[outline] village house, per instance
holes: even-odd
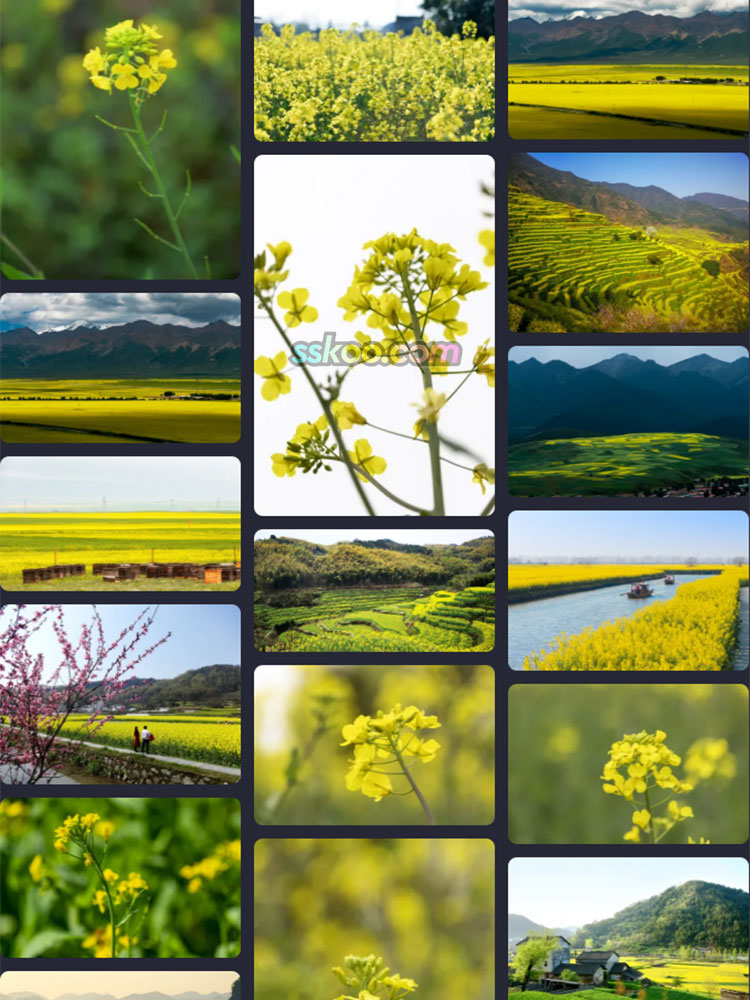
[[[395,32],[403,31],[405,35],[411,35],[415,27],[422,27],[424,18],[418,15],[397,15],[394,21],[386,25],[381,29],[382,33]]]
[[[578,983],[586,985],[601,985],[606,982],[620,981],[634,983],[644,987],[651,985],[652,981],[645,977],[636,969],[621,961],[619,954],[610,949],[602,950],[585,950],[572,957],[570,942],[560,935],[554,936],[555,947],[550,950],[541,969],[540,986],[546,989],[569,988],[571,984],[560,978],[565,971],[576,974]],[[519,942],[519,946],[531,939],[527,937]]]

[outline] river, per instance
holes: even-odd
[[[508,659],[512,669],[521,670],[524,658],[533,651],[548,650],[554,639],[564,631],[569,635],[579,634],[587,627],[598,627],[606,621],[630,616],[640,609],[654,603],[672,599],[682,584],[705,578],[708,574],[675,574],[676,584],[668,587],[660,579],[647,581],[654,591],[654,596],[644,599],[632,600],[622,596],[629,586],[622,583],[580,592],[508,605]],[[748,588],[741,588],[741,628],[735,656],[736,669],[747,668],[750,645],[748,614]]]

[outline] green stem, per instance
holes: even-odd
[[[437,825],[435,818],[429,806],[415,781],[398,748],[395,740],[389,738],[394,753],[402,769],[418,799],[431,825]]]
[[[645,805],[650,815],[649,827],[650,831],[650,838],[651,844],[655,844],[656,842],[654,830],[653,814],[650,805],[649,790],[647,786],[644,794],[645,800]]]
[[[413,442],[424,444],[429,444],[423,438],[405,434],[388,429],[374,424],[368,420],[367,426],[385,433],[400,437]],[[472,467],[468,467],[447,458],[441,457],[440,461],[466,471],[474,471]]]
[[[375,516],[375,512],[366,494],[350,460],[339,428],[328,401],[324,397],[317,384],[307,369],[304,363],[297,365],[302,371],[320,404],[325,414],[340,451],[341,459],[346,466],[356,490],[369,516]],[[260,301],[286,345],[291,355],[294,353],[294,348],[285,331],[275,315],[271,304],[265,299],[258,295]]]
[[[433,509],[430,514],[437,516],[445,516],[445,509],[440,458],[440,443],[436,423],[425,421],[424,425],[428,435],[428,439],[433,489]],[[416,341],[420,343],[425,343],[423,337],[410,284],[405,272],[402,279]],[[426,390],[433,388],[432,375],[428,363],[419,366],[422,377],[423,387]]]
[[[177,245],[185,259],[192,277],[198,280],[199,276],[183,237],[175,214],[173,210],[151,149],[150,142],[141,123],[140,110],[132,94],[129,95],[131,110],[145,160],[154,180],[158,192],[158,196],[162,199],[166,215]]]
[[[111,957],[116,959],[116,931],[114,907],[109,886],[101,868],[100,864],[93,852],[91,845],[87,845],[87,849],[98,876],[106,893],[110,918],[111,932]]]
[[[495,496],[492,497],[485,506],[480,513],[480,516],[488,516],[491,512],[495,505]]]
[[[0,232],[0,241],[6,244],[11,251],[17,255],[22,262],[32,273],[33,277],[43,277],[43,273],[30,260],[5,233]]]

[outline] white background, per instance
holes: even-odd
[[[480,192],[480,184],[493,184],[494,164],[490,156],[471,155],[397,156],[264,155],[255,160],[255,252],[287,240],[293,247],[285,289],[304,287],[310,291],[309,304],[318,309],[319,319],[291,330],[292,340],[323,340],[325,332],[335,332],[336,340],[353,341],[358,330],[380,336],[365,325],[365,318],[346,323],[336,302],[349,289],[355,268],[370,254],[361,245],[388,232],[407,233],[415,226],[422,237],[452,244],[459,259],[480,271],[489,288],[470,294],[462,304],[458,319],[469,323],[469,332],[458,340],[464,352],[460,370],[470,367],[475,350],[486,338],[494,345],[494,270],[481,264],[486,251],[477,241],[481,229],[494,229],[494,220],[482,214],[493,209],[492,200]],[[334,466],[334,471],[280,478],[272,474],[270,454],[284,451],[298,424],[319,418],[321,410],[301,371],[291,370],[292,392],[269,403],[260,397],[261,379],[254,375],[255,509],[262,516],[366,515],[343,465]],[[411,434],[423,388],[418,368],[411,366],[359,367],[347,377],[340,399],[353,402],[364,416],[383,427]],[[481,457],[474,459],[442,449],[443,455],[470,467],[481,461],[494,468],[494,393],[483,376],[473,375],[449,404],[438,422],[441,434],[467,445]],[[379,480],[391,491],[414,504],[432,507],[432,493],[427,446],[361,426],[343,432],[348,448],[364,436],[389,465]],[[478,515],[489,498],[471,481],[472,473],[442,463],[447,514]],[[254,356],[273,356],[285,347],[277,331],[256,305],[254,311]],[[364,486],[378,515],[409,513],[368,484]],[[450,393],[463,376],[434,377],[436,391]],[[316,367],[317,382],[336,369]],[[438,326],[432,326],[432,338],[438,338]]]

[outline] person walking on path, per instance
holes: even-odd
[[[137,752],[140,748],[140,742],[141,742],[139,730],[137,724],[134,728],[133,740],[134,746],[134,750]]]
[[[146,725],[144,725],[141,734],[142,752],[147,754],[150,753],[150,743],[153,738],[152,734]]]

